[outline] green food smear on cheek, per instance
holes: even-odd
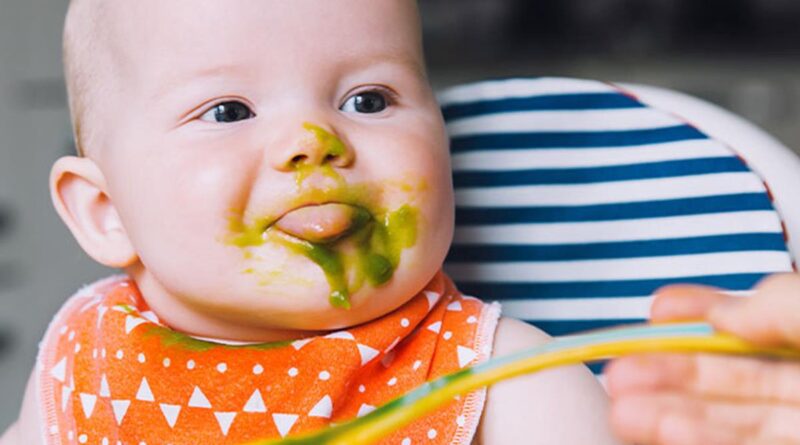
[[[376,221],[372,228],[372,232],[367,242],[359,245],[358,254],[361,265],[361,270],[371,284],[376,286],[383,284],[392,278],[394,272],[399,264],[401,255],[403,250],[412,246],[416,243],[417,235],[417,211],[407,204],[394,211],[387,213],[381,221]]]
[[[265,241],[263,235],[267,225],[266,221],[262,219],[256,221],[252,224],[248,226],[243,223],[239,218],[233,217],[229,217],[229,230],[233,235],[226,238],[225,243],[241,248],[264,245]],[[252,252],[245,252],[246,259],[252,259]]]
[[[386,217],[384,226],[387,233],[386,237],[387,241],[387,249],[394,266],[396,267],[399,262],[402,251],[415,245],[417,238],[418,212],[410,206],[406,205],[393,212],[389,213]]]

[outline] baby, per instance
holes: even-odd
[[[412,0],[149,0],[129,1],[73,0],[65,29],[66,71],[76,138],[81,156],[61,158],[52,169],[51,188],[56,210],[87,254],[103,265],[123,269],[127,275],[94,283],[71,298],[47,330],[18,423],[3,437],[2,444],[231,443],[299,434],[359,416],[431,379],[488,359],[547,341],[543,333],[523,323],[498,317],[498,308],[459,294],[440,270],[452,236],[454,211],[447,140],[440,112],[426,78],[416,3]],[[612,444],[604,392],[584,368],[568,368],[525,377],[465,397],[387,438],[385,443]]]

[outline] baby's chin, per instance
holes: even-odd
[[[316,332],[343,329],[371,321],[389,313],[410,300],[416,295],[415,291],[406,289],[402,284],[387,283],[379,287],[366,285],[350,295],[350,308],[344,308],[332,305],[330,301],[330,288],[325,281],[294,286],[280,285],[267,285],[257,286],[249,291],[240,289],[245,292],[239,295],[229,295],[222,305],[217,300],[206,306],[209,313],[231,323],[248,326],[255,329],[274,330],[309,331]]]
[[[395,310],[415,297],[428,283],[439,269],[414,267],[418,262],[414,260],[414,251],[406,252],[390,280],[379,285],[374,285],[364,281],[352,287],[349,297],[349,307],[345,308],[335,305],[331,300],[331,288],[325,276],[317,269],[308,270],[306,276],[307,282],[288,286],[282,285],[258,286],[254,290],[260,296],[253,299],[253,305],[257,306],[259,314],[256,319],[278,328],[317,331],[335,330],[362,324],[381,317]]]
[[[227,291],[227,296],[223,299],[211,298],[206,309],[222,317],[233,319],[237,322],[260,327],[317,331],[339,329],[367,322],[387,314],[413,298],[427,283],[437,271],[437,267],[420,267],[422,249],[415,247],[404,251],[397,266],[393,268],[385,281],[375,283],[362,267],[349,264],[341,276],[332,274],[310,259],[299,255],[288,254],[284,249],[276,249],[272,246],[264,246],[259,249],[254,249],[244,268],[227,275],[228,284],[217,288],[217,293]]]

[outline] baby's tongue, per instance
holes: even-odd
[[[315,243],[329,242],[346,233],[352,226],[356,218],[357,209],[351,205],[333,203],[303,207],[288,213],[275,223],[276,227],[285,232],[296,237]]]

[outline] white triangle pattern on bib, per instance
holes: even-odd
[[[310,411],[308,414],[311,417],[331,418],[333,409],[332,399],[329,395],[325,395]]]
[[[211,404],[208,399],[199,387],[195,386],[195,388],[192,394],[188,403],[188,407],[201,408],[212,408]]]
[[[161,403],[160,406],[162,412],[168,424],[173,429],[176,423],[182,407],[178,405],[173,405]]]
[[[110,389],[109,386],[107,378],[105,374],[103,374],[101,380],[100,391],[99,393],[100,397],[108,398],[111,397]]]
[[[281,437],[285,437],[289,433],[291,429],[299,418],[299,416],[294,414],[285,414],[277,413],[272,415],[273,420],[278,431]]]
[[[263,413],[267,411],[262,395],[259,389],[256,389],[248,400],[246,404],[243,409],[243,412],[252,413]]]
[[[95,404],[96,406],[97,397],[96,395],[84,393],[80,393],[80,399],[81,403],[84,414],[87,419],[90,418],[94,410]]]
[[[118,425],[122,425],[121,424],[126,414],[131,402],[128,400],[112,400],[111,404],[115,419]]]
[[[125,322],[125,330],[126,334],[130,334],[135,328],[147,322],[148,320],[139,317],[135,317],[131,315],[127,315]]]
[[[154,402],[155,400],[152,392],[146,377],[143,377],[138,391],[136,397],[137,400],[150,402]]]
[[[359,343],[357,346],[361,359],[361,365],[364,366],[375,358],[379,353],[379,351],[375,349],[365,345]]]
[[[214,414],[219,424],[221,430],[224,436],[228,436],[227,435],[230,429],[231,425],[237,414],[236,412],[215,412]]]
[[[180,417],[189,415],[184,408],[209,409],[214,416],[223,436],[228,436],[238,415],[244,413],[268,413],[262,389],[256,388],[238,412],[236,406],[233,411],[213,411],[212,403],[199,386],[194,386],[188,401],[158,400],[146,376],[131,374],[128,379],[142,377],[133,399],[143,402],[156,402],[149,406],[157,404],[166,424],[177,433],[176,425]],[[383,355],[381,362],[387,368],[393,365],[397,353],[395,349],[404,337],[396,337],[383,352],[370,346],[360,343],[350,331],[338,331],[320,338],[331,340],[343,340],[353,342],[359,355],[357,359],[351,355],[352,359],[365,366]],[[81,392],[75,402],[79,401],[85,418],[99,417],[96,407],[98,398],[112,399],[112,390],[108,378],[115,375],[102,373],[96,387],[90,390],[98,393]],[[334,412],[334,400],[331,395],[323,394],[304,415],[311,418],[332,419]],[[289,435],[303,414],[284,413],[272,413],[271,418],[281,438]],[[120,427],[132,406],[137,410],[144,407],[129,399],[109,400],[114,419]],[[124,325],[125,334],[130,334],[138,327],[148,322],[159,323],[155,315],[138,316],[125,312]],[[63,383],[69,379],[67,366],[71,365],[70,356],[63,357],[48,372],[53,379]],[[472,363],[479,354],[473,349],[457,345],[458,366],[462,368]],[[133,358],[141,364],[145,364],[144,353],[130,352],[123,354],[120,348],[109,360]],[[414,332],[429,331],[439,335],[443,330],[443,324],[441,320],[422,324]],[[73,382],[68,385],[61,385],[62,397],[62,409],[66,410],[74,392]],[[356,416],[361,417],[374,411],[378,403],[361,403]],[[424,291],[428,305],[433,307],[442,296],[435,292]],[[178,361],[175,356],[155,359],[159,367],[169,368],[170,364]],[[446,306],[446,310],[456,312],[464,310],[467,306],[456,300]],[[315,339],[303,339],[290,343],[297,352]],[[93,350],[95,360],[106,359],[106,350],[98,347]],[[290,378],[307,371],[299,366],[288,369]],[[266,370],[260,365],[253,365],[252,369],[253,375],[261,375]],[[319,380],[328,381],[332,374],[322,370],[319,374]],[[188,370],[196,369],[196,359],[186,360]],[[408,319],[398,317],[401,327],[409,328]],[[122,387],[117,388],[115,383],[114,395],[118,397],[126,391]],[[416,371],[421,368],[421,361],[417,360],[409,367]],[[386,382],[390,386],[397,384],[398,379],[394,377]],[[364,394],[365,385],[360,385],[358,391]],[[226,403],[223,397],[218,403],[222,405]],[[156,387],[161,397],[161,386]],[[107,311],[98,311],[100,317]],[[80,350],[75,348],[75,355]],[[337,407],[340,400],[336,398]]]

